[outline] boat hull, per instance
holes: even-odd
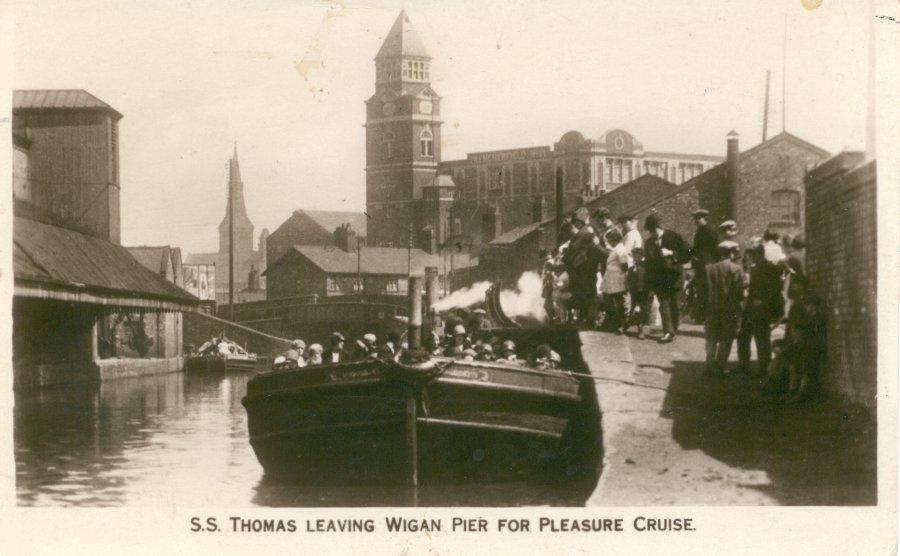
[[[250,442],[267,476],[319,483],[407,482],[411,467],[409,446],[410,400],[415,402],[416,464],[420,483],[513,480],[531,476],[570,480],[577,477],[595,477],[598,448],[599,416],[593,387],[571,373],[489,363],[438,361],[444,367],[438,375],[418,382],[387,363],[372,360],[341,365],[328,365],[259,375],[250,381],[244,403],[248,413]]]

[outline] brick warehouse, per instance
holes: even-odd
[[[642,175],[653,175],[679,185],[723,161],[717,156],[645,151],[643,145],[626,130],[613,129],[596,138],[587,138],[578,131],[567,132],[553,145],[468,154],[464,160],[441,161],[441,98],[430,85],[431,58],[405,12],[399,13],[376,57],[376,92],[366,102],[366,204],[368,245],[416,246],[429,251],[440,245],[481,246],[507,231],[534,221],[536,212],[543,218],[554,202],[554,178],[557,167],[562,169],[565,186],[564,205],[569,210]]]
[[[695,229],[692,212],[700,207],[710,211],[710,221],[714,226],[730,218],[737,222],[739,231],[737,240],[744,244],[770,227],[783,235],[794,236],[804,232],[804,175],[807,170],[828,158],[827,152],[789,133],[782,133],[744,152],[739,152],[739,136],[733,132],[727,136],[725,161],[679,186],[668,187],[654,176],[643,176],[608,194],[586,204],[592,211],[602,206],[609,208],[615,216],[622,214],[636,215],[641,222],[650,212],[660,215],[665,228],[674,230],[690,242]],[[555,247],[557,225],[554,218],[547,218],[538,228],[532,223],[503,234],[497,242],[491,242],[479,257],[479,268],[472,278],[487,278],[485,271],[503,266],[507,277],[538,268],[538,258],[534,248],[535,236],[539,233],[541,248]]]
[[[876,288],[877,274],[876,161],[864,162],[864,153],[847,152],[837,155],[809,172],[806,177],[806,227],[807,247],[806,260],[807,272],[815,290],[823,296],[828,310],[827,336],[828,340],[827,367],[825,382],[827,388],[874,411],[876,403],[877,351],[877,321]]]

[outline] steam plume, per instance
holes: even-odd
[[[543,283],[541,278],[536,272],[528,271],[521,275],[517,282],[517,291],[509,290],[500,291],[500,304],[503,311],[508,317],[529,317],[543,321],[546,317],[543,296]]]
[[[474,284],[470,287],[457,290],[436,302],[434,308],[437,312],[442,312],[458,308],[467,308],[485,301],[486,293],[492,283],[488,281],[482,281]]]

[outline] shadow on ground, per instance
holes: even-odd
[[[730,466],[765,471],[770,479],[766,485],[744,485],[763,492],[785,505],[877,505],[876,423],[873,416],[861,407],[845,407],[833,400],[819,399],[796,405],[786,405],[763,393],[744,375],[711,379],[703,376],[703,363],[674,360],[670,368],[660,368],[672,376],[662,408],[662,416],[673,420],[673,438],[686,450],[698,449]]]

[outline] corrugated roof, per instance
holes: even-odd
[[[311,219],[323,228],[329,233],[333,233],[335,229],[344,224],[349,223],[358,236],[365,237],[367,228],[367,216],[362,212],[311,210],[299,209],[294,212],[299,215],[305,215]]]
[[[420,37],[413,27],[407,14],[402,9],[391,28],[376,57],[378,59],[406,56],[429,58],[430,57]]]
[[[95,96],[82,89],[52,89],[48,90],[13,90],[13,110],[28,109],[99,109],[108,110],[121,119],[122,114]]]
[[[117,291],[127,296],[169,300],[193,306],[197,305],[197,299],[144,266],[133,257],[126,248],[89,235],[23,218],[15,217],[13,230],[14,246],[14,273],[16,280],[27,280],[71,287],[76,290],[83,288],[94,288]]]

